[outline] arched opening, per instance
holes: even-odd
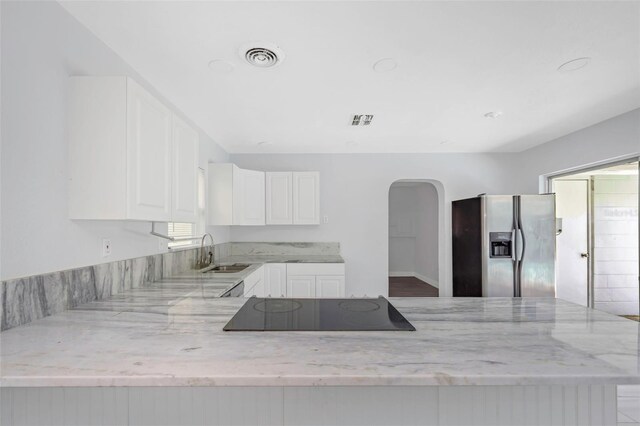
[[[389,297],[438,297],[440,276],[440,196],[437,186],[427,180],[398,180],[391,185],[389,191],[389,230],[388,237],[389,251]]]

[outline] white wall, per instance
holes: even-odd
[[[421,216],[418,219],[418,226],[416,244],[416,272],[418,277],[435,287],[439,287],[438,277],[439,278],[438,262],[439,258],[438,241],[438,203],[437,190],[433,184],[421,184],[417,187],[418,197],[418,211]]]
[[[508,177],[502,168],[513,161],[514,154],[239,154],[231,156],[231,161],[242,167],[268,171],[287,170],[316,170],[320,172],[321,216],[327,215],[330,223],[313,226],[231,227],[231,241],[340,241],[346,264],[347,295],[388,295],[388,197],[390,185],[399,179],[422,180],[431,180],[438,192],[439,204],[439,229],[445,231],[439,233],[439,279],[441,295],[451,295],[451,237],[450,204],[452,200],[474,196],[482,192],[500,193],[506,190]]]
[[[414,276],[438,288],[438,194],[434,185],[427,183],[410,183],[408,187],[403,183],[394,183],[391,187],[389,193],[389,276]]]
[[[71,221],[67,219],[67,154],[65,134],[65,109],[68,77],[72,75],[130,75],[162,100],[160,95],[126,63],[70,15],[57,2],[1,2],[1,48],[2,100],[1,210],[2,279],[13,278],[157,253],[161,251],[158,239],[148,235],[150,224],[88,221]],[[201,145],[200,150],[202,167],[210,161],[226,161],[228,155],[200,130]],[[112,256],[101,258],[101,238],[110,238],[112,242]],[[228,228],[212,229],[218,242],[228,241]]]
[[[619,158],[634,155],[640,155],[640,108],[629,112],[527,150],[517,154],[513,166],[514,173],[509,179],[508,185],[510,192],[535,193],[543,189],[541,175],[554,174],[561,172],[568,172],[591,165],[597,165]]]

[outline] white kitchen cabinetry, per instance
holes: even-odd
[[[254,296],[261,297],[265,297],[264,274],[264,267],[261,267],[255,271],[248,276],[244,280],[244,297],[250,297]]]
[[[345,276],[316,276],[316,293],[315,297],[320,298],[340,298],[345,296]]]
[[[304,298],[308,297],[323,298],[334,298],[345,297],[345,268],[343,263],[298,263],[287,265],[287,297],[295,297]]]
[[[195,210],[190,214],[195,199],[189,198],[196,193],[196,180],[198,148],[197,133],[176,118],[172,112],[133,80],[127,77],[71,77],[70,82],[69,105],[69,215],[70,219],[172,221],[174,212],[180,221],[195,221]],[[172,194],[177,195],[178,199],[172,200]]]
[[[292,176],[293,180],[293,224],[320,224],[320,206],[319,183],[320,178],[318,172],[293,172]]]
[[[280,225],[289,224],[320,224],[319,190],[319,172],[266,172],[266,224]]]
[[[293,172],[266,172],[266,224],[293,224]]]
[[[286,297],[287,293],[287,271],[286,264],[264,264],[265,297]]]
[[[265,172],[241,169],[233,164],[227,163],[223,164],[213,163],[209,165],[209,193],[208,199],[209,225],[265,225]]]
[[[287,276],[287,297],[292,298],[312,298],[316,297],[316,276],[305,276],[302,275],[298,276]]]
[[[172,213],[171,217],[173,222],[195,222],[197,218],[197,180],[199,145],[199,136],[197,132],[186,124],[184,121],[174,115],[172,136],[173,142],[172,168],[173,172],[172,197]]]

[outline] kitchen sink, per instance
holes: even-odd
[[[251,265],[247,264],[234,264],[232,265],[221,265],[213,267],[213,268],[206,271],[204,272],[223,273],[236,273],[242,271]]]

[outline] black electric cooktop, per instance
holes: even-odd
[[[263,298],[251,297],[225,326],[224,331],[415,331],[415,329],[393,305],[384,297],[377,298],[309,299],[281,298]]]

